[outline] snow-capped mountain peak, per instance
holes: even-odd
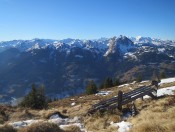
[[[75,39],[69,38],[61,40],[41,39],[36,38],[31,40],[16,40],[10,41],[0,42],[0,51],[3,51],[9,48],[16,48],[22,52],[29,51],[37,49],[41,49],[50,48],[64,50],[74,48],[80,48],[88,50],[91,50],[99,52],[100,51],[104,52],[105,55],[103,56],[106,56],[111,53],[118,52],[125,53],[132,48],[136,46],[155,46],[168,45],[175,46],[175,41],[167,40],[166,41],[164,40],[147,37],[138,36],[134,38],[135,37],[131,37],[129,38],[125,36],[121,35],[118,37],[114,37],[110,39],[106,38],[103,38],[91,40],[85,40]]]
[[[131,49],[135,47],[132,41],[125,36],[120,35],[119,37],[114,37],[111,39],[110,40],[108,46],[109,44],[109,47],[107,51],[104,55],[104,56],[108,56],[108,55],[116,52],[120,52],[120,54],[123,54],[127,52]]]

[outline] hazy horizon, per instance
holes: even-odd
[[[0,39],[0,42],[5,42],[17,40],[17,41],[20,40],[25,40],[23,41],[28,40],[40,39],[47,40],[53,40],[57,41],[67,39],[71,39],[86,40],[93,40],[104,39],[102,38],[107,39],[109,39],[113,37],[118,37],[121,35],[116,36],[118,35],[114,35],[114,36],[107,37],[103,36],[99,38],[92,38],[88,39],[84,38],[69,38],[71,37],[59,39],[60,38],[41,38],[37,37],[26,39],[14,39],[1,41]],[[171,41],[175,41],[175,39],[168,39],[156,38],[148,36],[139,36],[141,35],[135,36],[129,36],[123,35],[121,36],[126,36],[128,38],[135,37],[133,38],[139,37],[143,37],[147,38],[150,37],[152,39],[159,39],[163,41],[170,40]]]

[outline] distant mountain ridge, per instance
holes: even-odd
[[[51,47],[58,48],[64,45],[68,45],[66,46],[70,48],[74,47],[87,48],[87,49],[94,48],[102,49],[103,50],[107,48],[109,43],[110,38],[105,38],[93,40],[89,40],[71,39],[71,38],[60,40],[45,39],[41,39],[35,38],[37,39],[27,40],[20,40],[4,41],[0,42],[0,49],[15,48],[19,49],[21,51],[27,51],[31,49],[37,49]],[[175,45],[175,41],[171,40],[164,40],[147,37],[143,37],[139,36],[137,37],[129,37],[128,39],[137,45],[138,44],[153,44],[158,46],[167,44],[168,45]],[[128,37],[120,35],[119,37],[113,37],[116,38],[119,42],[120,40],[121,39],[125,39]]]
[[[48,95],[56,96],[60,98],[71,95],[74,95],[83,92],[88,80],[94,80],[98,85],[108,76],[113,78],[118,77],[123,81],[133,81],[140,73],[143,77],[143,79],[149,79],[152,75],[153,71],[159,73],[163,71],[169,76],[175,75],[175,41],[167,40],[153,39],[149,37],[128,37],[120,35],[121,36],[110,38],[104,38],[93,40],[89,40],[71,39],[71,38],[60,40],[43,39],[23,40],[17,40],[2,42],[0,42],[0,88],[0,97],[2,101],[9,99],[9,97],[21,97],[29,91],[32,83],[36,83],[36,85],[44,84]]]

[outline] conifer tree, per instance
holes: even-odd
[[[89,81],[87,86],[86,89],[86,93],[89,94],[93,94],[97,93],[97,87],[93,80]]]
[[[140,75],[138,75],[136,79],[137,82],[141,82],[142,80],[142,76]]]
[[[110,77],[106,78],[106,79],[103,86],[104,88],[108,88],[113,87],[113,82],[111,78]]]
[[[44,91],[44,86],[41,86],[38,90],[35,85],[36,84],[32,84],[32,88],[31,90],[28,94],[28,95],[25,96],[23,101],[21,102],[20,106],[34,109],[42,109],[47,107],[47,102],[46,97]]]
[[[116,78],[114,82],[115,87],[116,86],[119,86],[120,85],[120,81],[119,78]]]

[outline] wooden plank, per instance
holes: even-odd
[[[134,90],[123,95],[123,98],[127,98],[128,97],[136,94],[144,91],[150,89],[149,87],[144,87],[144,88],[136,90]]]
[[[128,94],[127,96],[123,96],[123,99],[130,98],[133,96],[135,96],[140,93],[143,93],[147,91],[153,92],[151,91],[157,91],[155,89],[151,88],[147,87],[149,88],[144,89],[143,91],[139,91],[133,94]]]
[[[129,99],[123,100],[122,104],[124,105],[137,99],[143,97],[141,96],[149,95],[150,91],[145,91],[145,92],[135,96]]]
[[[127,96],[129,97],[123,99],[123,101],[126,100],[128,100],[136,96],[136,97],[145,93],[146,94],[148,92],[152,92],[152,90],[150,89],[148,89],[143,92],[141,92],[131,96]]]
[[[118,97],[115,97],[108,99],[100,102],[92,106],[95,107],[99,105],[102,105],[108,102],[112,101],[117,100]]]
[[[100,102],[92,106],[95,107],[99,107],[97,106],[101,105],[105,104],[109,102],[109,103],[113,103],[113,102],[118,100],[118,97],[115,97],[108,99]],[[135,94],[137,92],[139,92],[143,90],[143,89],[147,89],[147,87],[143,86],[143,87],[136,89],[127,93],[123,94],[123,97],[127,96],[127,95],[132,93]]]
[[[94,109],[98,109],[103,107],[107,107],[114,103],[117,103],[117,101],[113,101],[113,102],[108,103],[94,107]]]

